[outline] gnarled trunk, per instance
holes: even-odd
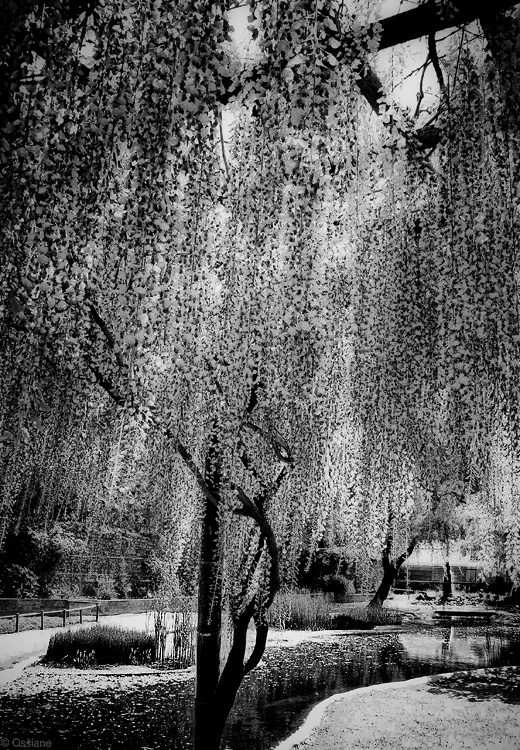
[[[387,597],[401,567],[404,562],[412,553],[418,541],[416,538],[413,539],[405,552],[398,557],[395,561],[391,561],[390,557],[392,545],[392,539],[390,534],[387,538],[387,543],[383,550],[382,560],[383,570],[383,578],[374,596],[368,606],[372,608],[382,608],[383,604]]]
[[[194,750],[219,750],[227,720],[243,677],[258,664],[265,650],[268,630],[265,614],[272,602],[279,587],[279,569],[278,550],[274,533],[264,512],[264,505],[278,490],[292,461],[289,450],[281,439],[277,439],[274,452],[285,465],[278,474],[273,485],[254,498],[250,498],[241,487],[234,487],[242,506],[237,513],[254,520],[259,532],[258,550],[247,573],[244,596],[239,613],[234,617],[232,646],[223,669],[220,672],[220,657],[222,614],[222,588],[220,574],[220,522],[219,513],[222,478],[219,457],[218,433],[215,428],[210,443],[203,477],[185,446],[178,444],[178,450],[205,495],[205,511],[202,523],[199,566],[196,681],[193,737]],[[255,593],[248,593],[249,586],[265,553],[269,556],[268,589],[265,603],[259,611]],[[256,621],[256,642],[250,657],[245,660],[248,625],[254,617]],[[245,466],[249,463],[245,454],[240,457]]]
[[[222,593],[218,571],[218,508],[207,501],[202,524],[199,564],[198,615],[197,625],[196,678],[194,720],[194,750],[209,750],[213,747],[220,748],[220,738],[212,715],[214,711],[214,696],[219,680],[221,632]],[[214,737],[217,741],[213,745]]]
[[[368,606],[372,608],[382,608],[384,602],[388,596],[388,595],[397,575],[399,569],[392,564],[391,563],[385,567],[384,561],[383,563],[383,569],[384,567],[383,577],[379,586],[374,596]]]

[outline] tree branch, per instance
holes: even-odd
[[[103,375],[94,365],[87,361],[87,365],[91,371],[95,378],[96,383],[101,387],[114,402],[117,406],[121,407],[125,405],[126,401],[126,397],[119,393],[110,380]]]
[[[223,132],[222,117],[218,118],[220,140],[221,148],[222,159],[225,173],[228,180],[229,178],[229,169],[225,147],[224,134]]]
[[[261,383],[258,376],[258,372],[256,372],[254,376],[249,399],[246,409],[247,414],[250,415],[254,410],[258,402],[258,391],[262,384]]]
[[[416,108],[414,114],[414,119],[417,119],[420,113],[420,108],[422,101],[424,97],[424,92],[423,87],[425,74],[429,64],[430,60],[429,54],[422,68],[419,86],[419,91],[417,95],[417,103]]]
[[[372,36],[377,36],[379,27],[380,33],[378,49],[383,50],[425,36],[429,37],[442,30],[469,23],[480,18],[492,19],[501,11],[519,4],[508,0],[497,0],[490,11],[489,3],[484,0],[458,0],[457,7],[450,15],[445,14],[434,0],[428,0],[416,8],[380,20],[372,32]],[[380,114],[380,101],[384,93],[380,79],[367,63],[360,67],[357,83],[358,88],[375,113]],[[229,77],[222,79],[224,90],[219,100],[223,107],[240,94],[246,84],[250,85],[269,73],[266,62],[261,62],[239,82]],[[438,144],[440,137],[439,130],[430,125],[415,131],[413,135],[422,148],[433,148]],[[340,63],[349,47],[349,40],[347,35],[338,34],[334,39],[340,43],[340,47],[331,47],[330,52]],[[438,78],[440,69],[432,59]],[[413,134],[401,133],[408,138]]]
[[[210,489],[202,473],[189,452],[183,444],[177,439],[167,432],[167,436],[174,440],[176,444],[177,450],[188,468],[195,478],[199,487],[208,501],[218,508],[220,501],[220,497]]]
[[[292,455],[287,441],[282,437],[266,431],[250,421],[245,421],[243,426],[250,430],[259,434],[271,445],[279,461],[288,464],[292,464]]]
[[[250,472],[257,482],[263,487],[265,487],[265,483],[259,473],[249,460],[247,453],[242,441],[240,441],[238,446],[242,449],[240,455],[240,460],[246,470]]]
[[[265,651],[269,628],[268,623],[261,623],[256,625],[256,639],[254,648],[244,667],[244,675],[248,673],[256,667],[260,661]]]
[[[120,407],[125,405],[127,397],[119,392],[114,385],[111,380],[106,377],[88,358],[86,353],[83,353],[83,358],[87,367],[94,377],[95,381],[106,393],[115,404]],[[45,332],[38,331],[14,320],[7,320],[6,322],[9,327],[24,333],[46,338]],[[57,369],[55,364],[47,355],[45,358],[47,362],[56,374]]]
[[[125,363],[121,353],[118,349],[116,345],[115,339],[112,333],[92,302],[89,302],[89,310],[92,318],[96,324],[102,331],[106,339],[110,349],[112,350],[121,369],[124,369]]]
[[[428,36],[428,45],[429,57],[431,61],[436,74],[437,79],[438,83],[441,93],[444,93],[445,89],[445,84],[443,75],[438,56],[436,45],[435,37],[435,33],[430,33]]]
[[[415,548],[418,542],[418,538],[414,537],[408,546],[407,550],[398,557],[394,563],[396,570],[400,570],[399,569],[405,561],[411,555]]]

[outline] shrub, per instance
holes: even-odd
[[[351,596],[355,594],[355,588],[354,583],[352,580],[340,575],[332,575],[324,578],[324,590],[329,591],[336,596]]]
[[[49,529],[43,527],[34,519],[29,519],[18,528],[11,529],[6,535],[0,554],[0,595],[7,597],[48,597],[57,583],[60,566],[65,558],[70,552],[84,549],[84,542],[58,523],[54,523]]]
[[[317,595],[312,596],[306,591],[285,591],[278,595],[269,612],[269,623],[274,627],[290,630],[371,629],[377,625],[398,625],[402,623],[402,614],[396,611],[385,609],[375,609],[364,607],[352,607],[347,612],[331,613],[326,599]]]
[[[6,597],[27,598],[32,598],[38,596],[40,589],[40,583],[35,573],[28,567],[16,564],[6,565],[3,570],[0,579],[0,587],[1,595]]]
[[[91,666],[95,664],[140,664],[154,661],[156,657],[155,644],[155,639],[153,634],[140,631],[129,630],[107,625],[98,625],[82,630],[69,630],[57,633],[51,637],[45,658],[46,662],[58,662],[80,667]]]
[[[82,589],[82,596],[100,599],[118,599],[118,593],[115,580],[112,576],[106,573],[99,573],[94,577],[84,583]]]

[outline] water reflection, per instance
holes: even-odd
[[[467,667],[494,666],[506,664],[511,645],[509,637],[504,633],[476,632],[465,627],[458,628],[454,626],[449,628],[436,629],[429,632],[400,634],[399,639],[404,653],[409,657],[428,661],[432,664],[438,664],[454,670]]]
[[[372,684],[405,680],[420,676],[461,669],[513,664],[520,665],[520,642],[518,633],[512,628],[458,627],[415,628],[403,634],[338,636],[326,642],[301,643],[297,648],[274,649],[268,653],[260,669],[246,680],[230,720],[226,740],[226,750],[269,750],[294,731],[314,705],[332,694]]]

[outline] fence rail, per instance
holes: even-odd
[[[40,630],[44,630],[44,619],[45,615],[50,615],[57,614],[62,616],[63,626],[65,626],[71,612],[79,612],[79,620],[81,625],[83,622],[83,611],[91,609],[95,609],[95,621],[99,623],[99,611],[100,607],[99,603],[89,605],[85,605],[80,607],[70,608],[59,608],[61,609],[47,611],[41,610],[37,612],[19,612],[12,614],[4,615],[0,615],[0,620],[5,619],[15,619],[15,632],[18,633],[19,629],[20,617],[40,617]]]

